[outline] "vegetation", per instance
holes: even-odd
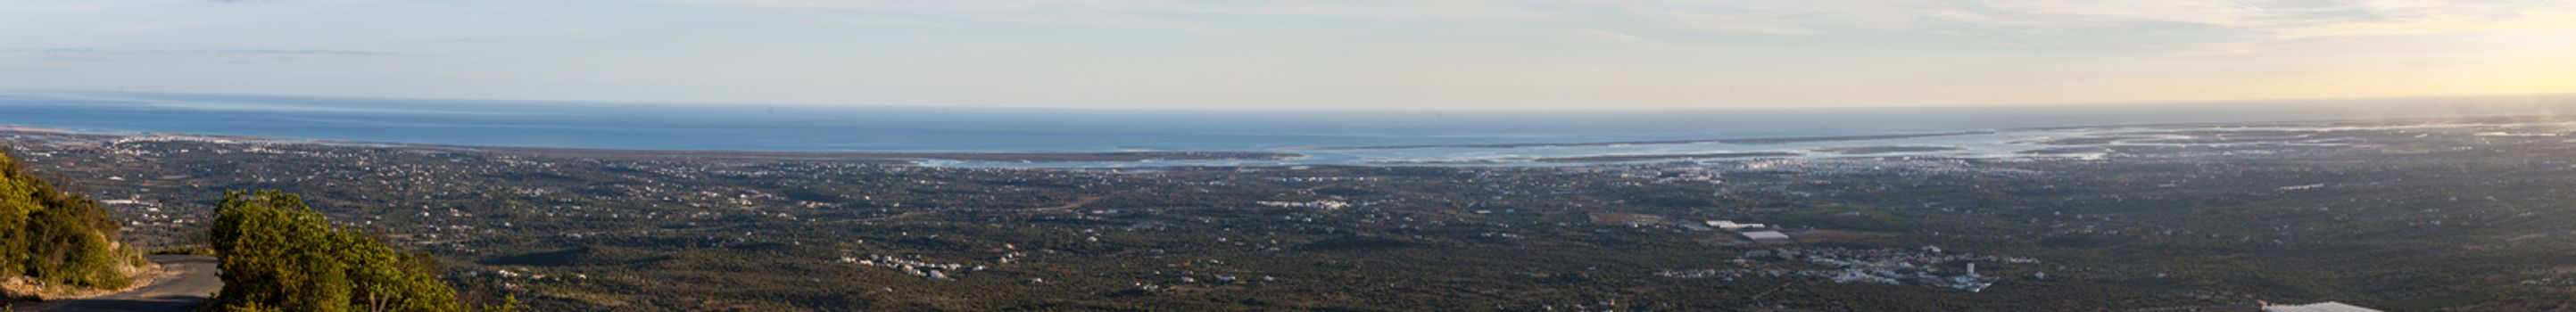
[[[556,158],[439,148],[137,140],[34,146],[26,161],[82,179],[103,197],[140,198],[143,203],[114,205],[132,240],[156,247],[204,242],[214,203],[273,205],[313,232],[331,229],[323,217],[255,195],[226,200],[203,189],[280,189],[295,191],[337,221],[379,225],[367,235],[404,249],[435,253],[459,303],[479,308],[511,300],[546,311],[1049,311],[1072,310],[1162,311],[1645,310],[1676,311],[2117,311],[2270,302],[2338,301],[2393,311],[2567,311],[2576,300],[2575,232],[2576,142],[2559,137],[2481,136],[2498,127],[2231,133],[2227,136],[2363,144],[2083,145],[2119,153],[2099,159],[1952,159],[1905,157],[1584,166],[1559,168],[1292,167],[1009,170],[812,161]],[[1897,285],[1838,281],[1826,258],[1938,269],[1955,277],[1970,263],[1994,285],[1967,292],[1910,278]],[[1773,224],[1797,239],[1793,244],[1752,244],[1703,220]],[[2105,132],[2102,136],[2216,139],[2220,133],[2154,133]],[[2033,259],[1940,259],[1966,254]],[[320,310],[282,306],[283,300],[257,304],[277,310]]]
[[[200,245],[190,245],[192,246],[169,247],[153,248],[146,253],[154,255],[184,255],[213,256],[215,255],[211,247]]]
[[[96,202],[79,195],[65,192],[25,169],[13,158],[0,153],[0,278],[31,278],[46,285],[112,289],[127,287],[131,282],[124,273],[130,268],[144,263],[139,254],[118,243],[119,226]]]
[[[331,226],[323,215],[310,209],[299,196],[275,191],[246,192],[231,192],[217,205],[217,221],[210,227],[213,249],[222,257],[219,266],[225,286],[213,303],[229,311],[464,311],[453,291],[435,277],[435,261],[425,254],[397,252],[377,241],[354,232]]]

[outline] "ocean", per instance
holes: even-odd
[[[1218,161],[1206,164],[1353,164],[1655,153],[1733,152],[1859,145],[1946,145],[1988,148],[2004,143],[1989,135],[1860,142],[1822,142],[1784,145],[1666,144],[1536,147],[1456,147],[1400,149],[1308,150],[1301,147],[1616,142],[1882,135],[1970,131],[2013,131],[2045,127],[2552,114],[2576,108],[2576,97],[2557,95],[2134,104],[1792,109],[1496,111],[1492,110],[1406,110],[1376,111],[1195,109],[1191,110],[954,108],[942,107],[634,103],[416,99],[120,92],[0,91],[0,124],[117,133],[155,132],[403,143],[654,150],[955,152],[1096,152],[1145,150],[1290,151],[1313,155],[1305,159],[1271,162]],[[1057,164],[1045,166],[1118,166],[1123,164]]]

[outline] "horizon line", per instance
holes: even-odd
[[[1245,111],[1268,112],[1302,111],[1313,112],[1664,112],[1697,111],[1763,111],[1873,109],[1993,108],[2068,107],[2117,107],[2126,106],[2240,104],[2254,103],[2271,104],[2330,101],[2383,101],[2511,97],[2576,99],[2576,92],[2486,93],[2345,97],[2296,97],[2157,101],[2114,101],[2053,103],[2041,102],[1938,104],[1773,106],[1699,107],[1580,107],[1558,108],[1340,108],[1226,107],[1135,107],[906,104],[778,102],[705,102],[563,99],[388,96],[374,95],[237,93],[182,91],[135,91],[120,88],[113,90],[39,89],[0,89],[0,93],[48,93],[233,96],[279,97],[296,98],[503,102],[534,102],[579,105],[721,106],[831,108],[962,109],[1007,110],[1147,111]]]

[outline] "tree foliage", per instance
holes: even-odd
[[[64,192],[22,167],[21,163],[0,152],[0,276],[26,276],[55,285],[100,288],[121,288],[131,284],[123,269],[139,262],[141,256],[118,243],[119,226],[97,203],[80,195]]]
[[[436,278],[435,266],[427,254],[397,252],[378,241],[355,232],[331,226],[325,216],[306,205],[298,195],[274,191],[242,192],[231,192],[217,205],[217,219],[210,229],[211,244],[221,259],[219,266],[225,285],[214,303],[230,311],[464,311],[453,290]]]

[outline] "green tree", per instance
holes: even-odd
[[[243,192],[233,191],[217,205],[217,220],[210,226],[210,243],[220,257],[220,274],[226,284],[214,303],[232,311],[465,311],[452,290],[436,278],[435,269],[424,254],[408,254],[395,251],[376,240],[349,230],[332,227],[325,216],[311,209],[297,195],[274,191]]]
[[[501,303],[489,305],[485,305],[481,310],[483,312],[523,312],[529,310],[513,295],[508,295],[503,298]]]
[[[131,283],[123,273],[125,269],[140,262],[140,254],[129,250],[118,241],[119,225],[95,202],[83,196],[61,191],[55,185],[39,178],[0,149],[0,276],[28,276],[55,285],[100,288],[123,288]]]

